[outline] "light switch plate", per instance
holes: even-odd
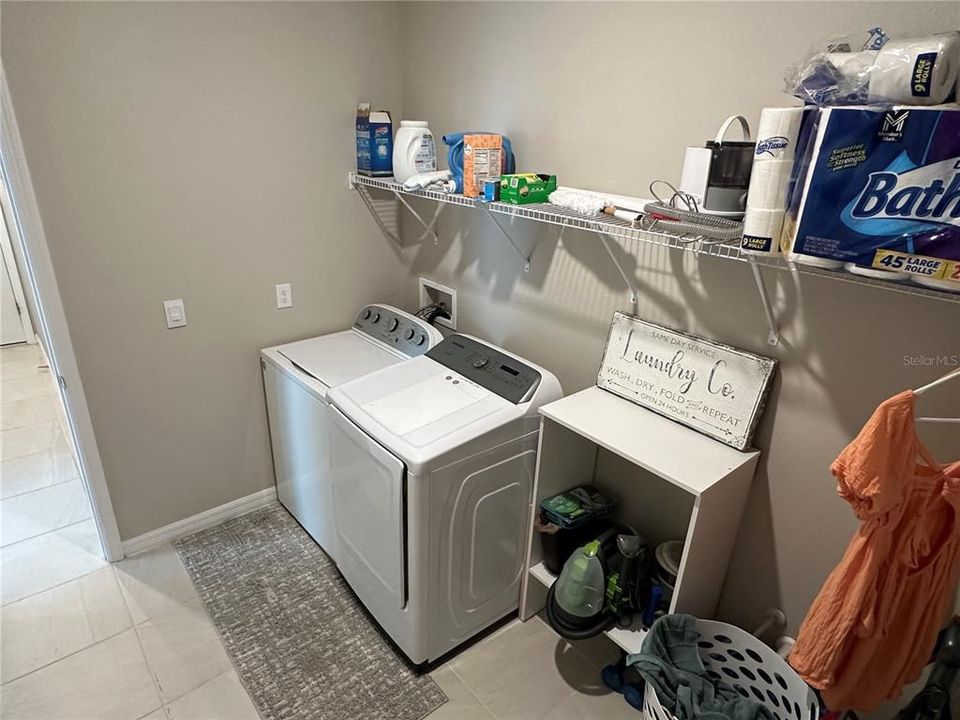
[[[164,300],[163,305],[167,328],[170,329],[187,326],[187,322],[184,303],[182,299]]]
[[[276,292],[277,308],[280,309],[289,308],[293,306],[292,297],[292,288],[290,283],[276,284]]]

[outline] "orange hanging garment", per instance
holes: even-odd
[[[788,661],[809,684],[819,690],[830,709],[874,710],[884,700],[896,697],[904,685],[916,679],[929,661],[939,628],[945,623],[960,574],[960,460],[948,466],[939,465],[917,436],[914,415],[915,396],[909,389],[883,402],[857,436],[832,464],[831,470],[838,480],[838,493],[851,504],[862,525],[850,543],[839,565],[833,570],[809,610]]]

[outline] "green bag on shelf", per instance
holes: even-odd
[[[606,518],[612,515],[617,502],[609,495],[592,486],[584,485],[543,500],[540,505],[542,512],[547,520],[561,528],[567,529],[577,527],[593,520]]]

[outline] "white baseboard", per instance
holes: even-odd
[[[124,558],[139,554],[153,548],[219,524],[227,520],[270,505],[277,501],[276,486],[271,487],[229,502],[122,542]]]

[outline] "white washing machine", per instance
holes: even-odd
[[[355,592],[387,633],[415,664],[435,660],[518,607],[539,432],[538,407],[563,396],[558,380],[551,372],[467,335],[451,335],[424,355],[345,384],[331,390],[330,454],[334,506],[337,519],[338,567]]]
[[[425,353],[442,339],[440,333],[425,321],[390,306],[373,304],[361,308],[351,329],[261,350],[261,359],[278,497],[283,504],[332,559],[337,560],[336,536],[329,475],[328,430],[329,421],[328,390],[334,386]]]

